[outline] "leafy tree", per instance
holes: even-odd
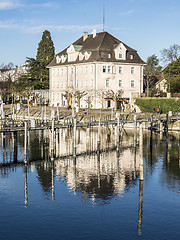
[[[179,58],[180,54],[180,45],[174,44],[175,45],[171,45],[169,48],[165,48],[161,51],[162,59],[165,62],[171,62],[175,61]]]
[[[156,76],[160,74],[162,68],[163,67],[159,66],[159,60],[155,54],[153,54],[153,55],[147,58],[147,64],[144,68],[144,85],[146,90],[147,96],[148,98],[149,96],[149,91],[150,87],[154,84],[155,80],[156,82],[157,80]]]
[[[163,72],[165,77],[166,80],[167,78],[168,85],[168,89],[171,93],[180,92],[180,58],[176,59],[178,60],[172,62],[165,68]]]

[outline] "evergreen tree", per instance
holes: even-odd
[[[39,42],[37,51],[36,60],[45,66],[47,66],[53,59],[55,52],[53,41],[52,41],[50,33],[48,30],[45,30],[43,33],[42,38],[43,39]]]
[[[52,41],[50,33],[47,29],[43,33],[41,41],[39,42],[37,52],[36,59],[34,58],[27,58],[27,65],[29,69],[27,74],[24,76],[23,77],[31,83],[31,87],[34,87],[34,89],[45,89],[49,88],[49,72],[46,66],[53,60],[55,52],[53,41]]]

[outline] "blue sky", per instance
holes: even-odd
[[[179,24],[180,20],[180,0],[0,0],[0,65],[12,62],[16,65],[23,64],[27,57],[31,57],[35,58],[39,41],[40,41],[44,30],[49,30],[55,47],[55,52],[58,53],[81,36],[85,30],[90,33],[95,27],[99,33],[102,31],[103,13],[103,4],[105,7],[105,31],[107,31],[131,47],[137,50],[142,59],[146,61],[147,57],[156,54],[160,59],[160,52],[163,48],[167,48],[171,45],[176,44],[180,44],[180,29]]]

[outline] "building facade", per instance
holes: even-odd
[[[117,102],[122,99],[131,99],[132,94],[138,96],[140,96],[143,90],[143,69],[144,63],[139,56],[136,50],[131,48],[113,36],[106,32],[101,32],[97,34],[95,30],[90,34],[86,33],[80,38],[61,52],[56,54],[52,62],[48,65],[50,82],[50,105],[64,107],[71,104],[70,98],[75,99],[72,101],[78,103],[79,107],[90,107],[94,108],[111,107],[116,107]],[[115,103],[115,97],[118,99]]]

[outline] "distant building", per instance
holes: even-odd
[[[20,67],[16,66],[15,68],[11,69],[0,69],[0,82],[5,82],[9,80],[11,80],[13,82],[17,81],[19,77],[23,74],[27,73],[27,68],[26,64],[22,64]]]
[[[167,93],[167,80],[163,78],[161,79],[157,82],[156,81],[155,86],[156,90],[160,92],[160,91],[166,93]]]
[[[85,94],[80,101],[80,107],[84,107],[101,108],[102,106],[107,107],[115,107],[114,99],[106,94],[108,90],[112,90],[115,95],[120,89],[124,93],[121,97],[130,100],[131,95],[140,96],[143,91],[143,67],[145,63],[139,56],[136,50],[131,48],[107,32],[96,33],[94,29],[92,34],[84,33],[84,35],[61,52],[56,54],[52,62],[48,65],[50,81],[50,105],[67,106],[68,102],[67,97],[67,93],[73,93],[75,97],[77,92]],[[117,101],[121,101],[120,97]]]

